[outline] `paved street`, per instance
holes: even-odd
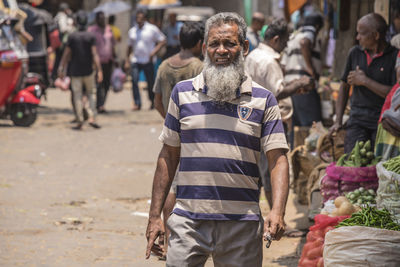
[[[138,112],[131,112],[131,93],[128,89],[118,94],[110,93],[107,103],[108,114],[99,116],[98,123],[103,127],[98,131],[85,125],[82,131],[72,130],[69,121],[73,119],[68,92],[50,89],[48,93],[47,101],[43,100],[36,123],[30,128],[13,127],[10,120],[0,120],[0,266],[164,266],[165,262],[160,261],[155,257],[145,261],[145,229],[155,163],[161,144],[157,139],[162,127],[162,120],[155,110],[148,110],[149,103],[145,102],[144,109]],[[278,243],[274,241],[271,248],[264,250],[264,266],[297,266],[300,238],[285,238]],[[287,215],[288,225],[306,227],[308,222],[304,217],[305,207],[295,206],[292,194],[289,200]],[[262,202],[263,211],[267,209],[265,201]],[[148,95],[142,92],[143,101]],[[206,266],[213,266],[210,259]]]

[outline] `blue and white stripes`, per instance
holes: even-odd
[[[177,202],[173,212],[193,219],[216,220],[258,220],[260,215],[258,203],[259,199],[259,172],[257,166],[261,149],[265,151],[273,149],[288,149],[277,103],[271,92],[252,82],[249,78],[240,89],[239,97],[229,103],[219,104],[215,102],[205,94],[203,76],[201,74],[193,79],[178,83],[172,91],[168,112],[160,139],[164,144],[181,147],[181,155],[179,169],[175,179],[178,179],[177,194]],[[244,107],[251,113],[244,119],[238,113],[239,107]]]

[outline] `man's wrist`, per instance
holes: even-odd
[[[149,214],[149,221],[155,221],[161,219],[161,214]]]

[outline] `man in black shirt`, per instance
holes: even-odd
[[[385,40],[387,25],[383,17],[375,13],[371,13],[362,17],[357,24],[357,38],[359,44],[351,49],[347,59],[346,67],[342,76],[338,100],[336,106],[336,121],[330,130],[330,134],[332,134],[342,127],[342,119],[352,86],[352,93],[350,99],[350,117],[346,125],[345,149],[345,153],[350,153],[356,142],[363,140],[370,140],[374,143],[377,130],[377,125],[381,109],[386,96],[396,81],[395,68],[396,58],[398,50],[388,44]]]
[[[96,104],[96,94],[95,73],[92,66],[94,61],[97,69],[97,80],[100,84],[103,78],[103,75],[98,54],[96,48],[96,39],[94,34],[86,31],[87,16],[84,11],[78,11],[76,18],[77,21],[78,31],[71,34],[68,39],[66,48],[63,55],[58,72],[60,77],[64,77],[65,73],[64,74],[65,67],[69,61],[70,66],[69,66],[71,78],[71,85],[73,92],[73,99],[75,104],[78,120],[77,125],[73,128],[79,130],[83,127],[82,94],[83,84],[85,87],[89,102],[89,108],[87,109],[89,117],[88,120],[90,126],[97,129],[101,127],[95,122]]]

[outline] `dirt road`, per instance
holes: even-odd
[[[128,89],[119,94],[110,93],[107,103],[108,114],[100,116],[98,121],[102,128],[98,131],[87,126],[81,131],[72,130],[69,121],[73,119],[68,94],[54,89],[48,91],[48,99],[41,104],[37,122],[30,128],[13,127],[11,121],[0,119],[0,266],[164,266],[165,262],[160,261],[155,257],[144,260],[145,240],[144,235],[155,163],[161,145],[157,138],[162,128],[162,120],[155,110],[149,110],[145,102],[143,111],[131,112],[131,94]],[[281,242],[273,242],[270,249],[264,251],[264,266],[297,266],[300,238],[284,238]],[[305,207],[295,206],[291,194],[287,212],[288,225],[306,227],[307,221],[304,216]],[[266,211],[266,202],[262,201],[262,207]],[[213,266],[210,259],[206,266]],[[142,93],[143,100],[148,95]]]

